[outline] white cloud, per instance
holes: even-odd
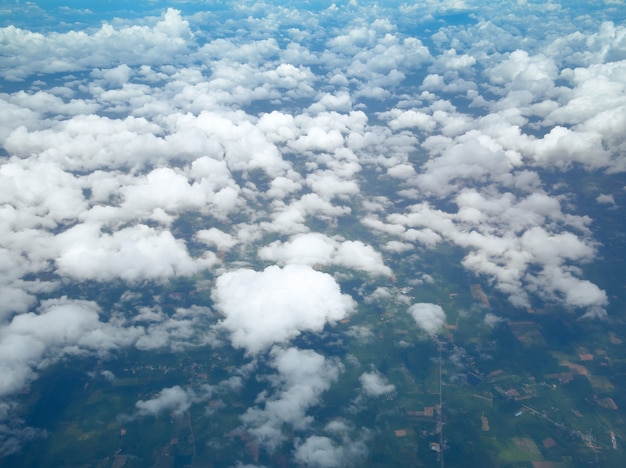
[[[148,400],[140,400],[135,403],[136,412],[132,415],[123,415],[122,420],[132,420],[136,418],[150,416],[157,417],[166,412],[179,417],[186,413],[193,404],[201,403],[213,398],[217,394],[224,392],[229,392],[238,391],[241,387],[241,381],[236,377],[231,377],[214,386],[205,384],[194,388],[188,387],[184,388],[179,385],[164,388],[152,398]]]
[[[124,119],[113,119],[92,114],[75,116],[68,120],[53,123],[50,129],[30,129],[24,126],[17,127],[6,139],[5,147],[10,153],[23,158],[29,158],[36,154],[44,161],[53,163],[64,169],[76,170],[141,166],[150,160],[154,162],[167,156],[168,150],[166,141],[154,135],[161,131],[158,126],[142,118],[128,117]]]
[[[411,305],[407,311],[414,319],[419,328],[420,328],[429,335],[435,335],[440,332],[446,320],[446,315],[441,306],[430,303],[417,303],[412,305]]]
[[[313,350],[302,350],[295,348],[274,348],[271,352],[271,359],[270,365],[278,371],[278,378],[274,381],[275,391],[273,395],[261,395],[257,398],[263,403],[262,407],[249,408],[240,418],[247,431],[272,453],[287,436],[283,433],[283,425],[288,424],[297,430],[304,430],[312,423],[313,417],[306,414],[307,410],[312,406],[318,403],[322,395],[338,377],[343,368],[339,362],[326,358]]]
[[[413,245],[409,243],[397,241],[389,241],[383,246],[383,250],[394,253],[400,253],[410,251],[414,249]]]
[[[572,264],[590,262],[596,254],[595,244],[588,236],[590,219],[584,216],[577,216],[564,213],[559,199],[538,191],[519,198],[509,192],[499,193],[490,186],[479,191],[472,189],[464,189],[456,195],[457,213],[452,213],[434,209],[428,204],[422,203],[414,205],[403,214],[389,214],[387,219],[391,224],[410,227],[401,235],[406,241],[419,240],[433,246],[444,238],[468,250],[462,262],[463,266],[479,274],[494,278],[498,289],[509,296],[511,303],[519,307],[530,307],[529,293],[560,302],[570,308],[587,308],[603,310],[607,303],[606,294],[599,287],[591,288],[585,280],[577,278],[577,274]],[[569,292],[578,283],[582,291],[586,291],[586,301]],[[430,236],[420,237],[424,231],[414,229],[425,227],[430,231]],[[554,271],[555,277],[542,273],[547,270]],[[526,186],[527,173],[522,174]]]
[[[311,435],[303,441],[297,444],[294,454],[295,461],[304,466],[326,468],[347,466],[361,462],[367,453],[367,446],[364,440],[351,441],[343,439],[342,443],[337,443],[327,436]]]
[[[613,195],[609,194],[601,194],[596,197],[596,202],[600,204],[604,204],[616,206],[615,200]]]
[[[322,151],[331,152],[343,146],[344,142],[343,136],[341,134],[338,130],[332,129],[327,131],[319,127],[314,126],[309,129],[306,134],[298,138],[291,146],[298,151]]]
[[[339,216],[348,214],[352,211],[350,207],[333,204],[316,193],[308,193],[286,205],[284,202],[277,202],[272,213],[272,222],[262,225],[266,230],[286,234],[305,232],[309,230],[305,222],[308,216],[315,217],[331,223]]]
[[[267,113],[262,115],[258,122],[259,129],[272,141],[276,143],[291,141],[298,135],[299,130],[292,115],[273,110],[271,113]]]
[[[237,119],[232,119],[214,112],[202,112],[197,118],[188,116],[181,116],[177,125],[191,125],[205,134],[204,138],[215,139],[224,147],[224,157],[231,170],[246,171],[261,169],[270,175],[275,176],[283,175],[284,171],[289,168],[289,164],[283,160],[275,144],[268,140],[259,128],[245,118],[245,114],[239,115]]]
[[[438,70],[459,70],[471,67],[476,64],[476,59],[473,55],[463,54],[459,55],[455,49],[451,47],[451,49],[444,51],[444,53],[437,58],[431,69]]]
[[[495,327],[498,323],[504,322],[504,319],[490,312],[490,313],[485,314],[484,320],[483,320],[485,324],[486,325],[491,328]]]
[[[388,276],[391,276],[391,269],[383,264],[382,256],[369,245],[365,244],[361,241],[343,241],[339,247],[334,261],[340,264],[362,270]]]
[[[10,26],[3,28],[2,32],[9,47],[6,60],[0,68],[0,74],[7,80],[21,80],[35,73],[62,73],[107,66],[113,63],[138,64],[158,64],[167,63],[169,57],[183,54],[189,50],[189,41],[193,39],[188,22],[182,19],[179,10],[168,9],[153,26],[124,26],[117,28],[111,24],[106,23],[91,35],[81,31],[72,31],[65,33],[51,33],[46,35]]]
[[[11,205],[22,212],[22,220],[31,222],[24,222],[14,228],[31,228],[42,223],[48,227],[52,227],[61,222],[73,219],[87,207],[82,191],[81,182],[77,177],[63,170],[53,163],[37,162],[29,164],[24,162],[17,161],[0,165],[0,202],[7,205]]]
[[[284,243],[276,241],[266,246],[259,250],[259,257],[266,260],[271,260],[285,264],[299,264],[313,266],[317,264],[324,265],[330,263],[337,248],[337,241],[321,233],[308,233],[295,235],[290,241]]]
[[[295,455],[295,459],[302,465],[314,467],[340,467],[344,461],[343,456],[341,452],[341,448],[336,446],[330,438],[322,436],[311,436],[296,448]]]
[[[209,256],[199,259],[190,258],[183,242],[174,238],[169,231],[159,231],[144,225],[138,225],[117,231],[112,234],[103,234],[97,225],[89,224],[80,224],[55,237],[59,252],[56,263],[59,274],[81,280],[93,279],[100,281],[109,281],[117,278],[131,282],[150,280],[165,280],[174,276],[185,276],[210,267],[216,261]]]
[[[233,236],[216,228],[211,228],[197,231],[195,235],[196,238],[207,245],[214,246],[219,250],[229,250],[239,242]]]
[[[366,343],[370,342],[374,340],[375,336],[371,329],[365,326],[361,326],[355,325],[348,330],[347,335],[355,338],[361,342]]]
[[[225,273],[218,277],[212,295],[217,309],[225,316],[219,325],[229,331],[233,346],[246,349],[249,354],[256,354],[267,349],[274,344],[287,342],[304,331],[321,331],[327,323],[333,323],[346,317],[354,309],[354,302],[350,296],[341,293],[339,286],[331,276],[302,265],[286,265],[283,269],[272,265],[261,272],[245,269]]]
[[[545,56],[540,54],[531,56],[526,51],[518,49],[510,53],[508,57],[490,70],[489,76],[491,82],[502,85],[503,84],[510,88],[527,87],[531,84],[536,87],[543,80],[551,82],[557,77],[557,68],[554,61]]]
[[[329,200],[337,196],[343,198],[351,196],[359,193],[359,188],[357,183],[353,180],[348,180],[342,179],[330,171],[321,171],[310,175],[307,179],[307,182],[314,192]]]
[[[412,165],[402,163],[391,167],[387,170],[387,174],[394,178],[401,179],[413,179],[416,175],[416,171]]]
[[[215,318],[215,313],[206,307],[194,305],[188,308],[179,308],[169,316],[158,307],[152,309],[140,308],[140,312],[132,318],[132,322],[143,325],[144,332],[135,343],[135,347],[143,351],[149,351],[159,349],[163,350],[168,349],[174,352],[180,352],[190,348],[202,346],[216,346],[222,344],[214,330],[209,329]]]
[[[381,254],[371,246],[359,241],[352,241],[333,239],[321,233],[296,234],[290,241],[284,243],[276,241],[260,249],[259,256],[264,259],[271,260],[284,264],[300,264],[312,266],[317,265],[338,265],[373,274],[390,276],[392,271],[384,263]]]
[[[492,179],[496,179],[502,174],[508,173],[518,163],[512,160],[502,146],[492,138],[477,131],[471,131],[458,138],[457,143],[446,148],[440,156],[425,163],[424,170],[416,177],[416,183],[419,189],[425,193],[440,196],[448,195],[453,192],[459,190],[461,184],[466,184],[468,180],[476,183],[487,183]]]
[[[136,402],[137,416],[157,416],[164,411],[168,411],[179,416],[185,413],[189,408],[193,402],[193,394],[177,385],[176,386],[162,389],[155,398],[148,400],[140,400]]]
[[[209,204],[210,197],[215,194],[201,183],[191,184],[185,176],[169,168],[157,168],[148,173],[145,177],[138,178],[134,184],[124,186],[120,190],[124,200],[120,208],[126,216],[135,218],[158,209],[168,212],[173,212],[193,208],[199,209]]]
[[[103,355],[120,347],[130,345],[144,332],[138,327],[121,327],[114,323],[99,321],[100,308],[96,303],[88,301],[72,300],[61,298],[44,301],[37,314],[32,312],[15,316],[9,323],[0,329],[0,371],[3,377],[0,383],[0,397],[5,397],[18,391],[36,377],[37,369],[66,355],[81,355],[91,353],[99,353]]]
[[[532,278],[531,285],[539,290],[538,292],[552,300],[562,300],[565,305],[571,308],[580,308],[587,309],[587,314],[597,316],[605,315],[606,311],[604,309],[608,303],[608,298],[606,292],[593,283],[587,280],[582,280],[573,276],[570,272],[566,270],[553,265],[548,265],[538,274],[536,278]]]
[[[359,380],[366,395],[374,397],[377,397],[391,393],[395,391],[395,385],[389,384],[386,377],[377,371],[362,373]]]

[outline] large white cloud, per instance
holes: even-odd
[[[112,234],[103,234],[97,225],[83,224],[76,226],[57,236],[59,255],[56,261],[59,274],[81,280],[92,279],[100,281],[108,281],[119,278],[131,282],[146,280],[164,280],[176,276],[190,275],[212,265],[212,258],[196,259],[190,257],[183,242],[174,238],[169,231],[159,231],[144,225],[139,225],[117,231]]]
[[[271,266],[260,272],[247,269],[242,269],[222,274],[217,279],[212,295],[216,308],[225,316],[220,325],[230,332],[232,344],[236,347],[245,348],[248,353],[254,354],[269,348],[274,344],[287,342],[304,331],[321,331],[327,323],[333,323],[346,317],[353,309],[355,304],[351,297],[341,293],[339,286],[331,276],[302,265],[286,265],[285,267]]]

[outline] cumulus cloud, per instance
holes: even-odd
[[[164,388],[160,391],[151,399],[137,401],[135,405],[136,410],[134,414],[129,416],[121,416],[125,420],[132,420],[137,418],[150,416],[157,417],[166,412],[175,416],[180,416],[186,413],[192,405],[204,402],[220,394],[226,392],[230,393],[239,391],[242,386],[241,380],[238,376],[233,376],[215,385],[204,385],[184,388],[179,385]]]
[[[410,306],[407,311],[413,318],[418,326],[420,328],[429,335],[435,335],[440,332],[446,320],[446,315],[440,305],[429,303],[417,303]]]
[[[443,238],[469,250],[462,262],[465,267],[479,274],[488,275],[496,280],[496,287],[507,295],[515,306],[530,307],[530,292],[549,299],[562,302],[570,308],[589,307],[603,309],[608,302],[604,292],[597,286],[588,284],[587,280],[578,278],[571,264],[592,261],[596,252],[595,243],[588,236],[589,217],[566,214],[559,199],[540,192],[535,192],[519,198],[509,192],[501,193],[489,188],[480,190],[464,189],[456,197],[457,213],[435,209],[428,203],[415,204],[402,214],[390,214],[387,218],[388,224],[402,226],[406,229],[400,233],[404,239],[434,245]],[[571,291],[580,285],[581,295],[585,295],[586,300]],[[424,228],[430,231],[430,235],[425,235]]]
[[[209,228],[211,229],[197,231],[195,235],[197,239],[206,244],[215,246],[219,250],[228,250],[237,244],[237,240],[231,235],[220,230],[216,228]]]
[[[264,259],[276,261],[284,264],[323,265],[338,265],[373,274],[391,276],[391,269],[385,265],[381,254],[371,246],[359,241],[351,241],[332,238],[322,233],[296,234],[290,241],[283,243],[277,240],[259,250],[259,256]]]
[[[395,385],[387,383],[386,377],[377,371],[362,373],[359,380],[366,395],[374,397],[377,397],[391,393],[395,391]]]
[[[367,453],[367,446],[364,440],[349,441],[349,440],[338,443],[331,438],[325,436],[313,435],[297,444],[294,454],[295,461],[304,466],[317,467],[339,467],[357,463],[362,460]]]
[[[59,273],[81,280],[92,279],[100,281],[108,281],[119,278],[131,282],[146,280],[164,280],[174,276],[189,275],[211,266],[215,260],[211,257],[197,259],[191,258],[183,242],[174,238],[169,231],[158,231],[145,225],[138,225],[117,231],[112,234],[103,234],[97,225],[89,224],[80,224],[57,236],[59,252],[56,262]]]
[[[596,197],[596,202],[600,204],[612,205],[616,205],[615,200],[613,195],[609,194],[601,194]]]
[[[164,411],[168,411],[178,416],[184,414],[189,408],[193,401],[193,394],[177,385],[176,386],[162,389],[155,398],[148,400],[140,400],[136,403],[137,413],[138,416],[156,416]]]
[[[283,432],[283,425],[288,424],[297,430],[304,430],[312,423],[313,417],[306,414],[308,409],[319,402],[322,393],[329,389],[331,385],[338,377],[343,368],[339,362],[332,359],[328,359],[313,350],[301,350],[297,348],[274,348],[271,352],[271,360],[270,365],[278,371],[278,378],[275,382],[275,392],[271,395],[260,395],[258,399],[263,405],[250,408],[241,416],[241,420],[246,430],[271,452],[287,437]]]
[[[498,324],[504,321],[504,319],[492,313],[487,313],[484,318],[484,322],[488,327],[492,328],[496,326]]]
[[[80,356],[94,353],[104,355],[121,347],[130,345],[143,333],[139,327],[121,327],[113,323],[107,323],[99,320],[100,308],[95,302],[62,298],[46,300],[42,304],[37,314],[32,312],[15,316],[10,323],[0,329],[0,370],[3,376],[0,386],[0,397],[5,397],[18,391],[36,377],[37,369],[46,362],[53,362],[64,356]]]
[[[217,279],[212,295],[216,307],[224,316],[219,325],[227,330],[235,347],[245,348],[248,353],[255,354],[267,349],[277,343],[285,343],[305,331],[321,331],[327,323],[333,323],[346,317],[353,309],[355,305],[352,297],[341,293],[339,286],[331,276],[303,265],[286,265],[285,267],[271,266],[260,272],[247,269],[242,269],[222,274]]]
[[[365,326],[361,326],[355,325],[348,330],[347,335],[353,337],[364,343],[372,342],[375,336],[371,329]]]
[[[137,26],[119,27],[106,23],[92,34],[76,31],[64,33],[53,33],[46,36],[42,34],[10,26],[3,28],[2,33],[10,48],[7,52],[8,59],[0,69],[2,77],[9,80],[21,80],[34,73],[63,73],[105,66],[114,63],[137,64],[162,64],[171,56],[186,53],[192,36],[188,22],[182,19],[180,11],[169,8],[153,26]],[[128,47],[128,43],[133,43],[136,47]],[[80,55],[75,54],[80,50]]]
[[[219,346],[221,342],[215,330],[209,329],[215,320],[215,313],[207,307],[194,305],[188,308],[179,308],[171,315],[166,314],[158,307],[154,310],[140,309],[140,313],[133,317],[132,322],[143,325],[144,332],[135,343],[136,348],[143,351],[149,351],[159,349],[164,350],[169,349],[175,352],[179,352],[189,348],[201,346]]]

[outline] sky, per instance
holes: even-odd
[[[180,385],[165,389],[156,400],[138,401],[132,417],[184,411],[226,389],[237,387],[262,359],[274,385],[241,415],[241,424],[270,453],[283,442],[285,423],[304,433],[291,454],[296,464],[338,467],[367,453],[366,433],[345,434],[338,419],[322,433],[312,432],[309,411],[345,370],[345,362],[292,344],[302,333],[317,333],[359,312],[359,302],[388,296],[398,258],[452,246],[461,250],[460,267],[491,285],[516,308],[524,309],[547,303],[587,320],[604,320],[619,309],[604,285],[586,273],[605,251],[598,215],[623,219],[626,184],[626,8],[621,0],[584,2],[424,0],[413,2],[250,2],[180,1],[97,2],[96,6],[74,1],[0,1],[0,376],[0,456],[21,450],[36,430],[17,421],[15,397],[53,361],[93,356],[111,360],[124,349],[177,351],[189,346],[242,349],[250,364],[239,376],[198,392]],[[206,278],[212,301],[165,315],[158,302],[138,305],[136,289],[199,275]],[[418,332],[434,337],[446,322],[446,312],[438,305],[417,300],[405,306]],[[376,368],[362,372],[360,398],[375,398],[394,392],[394,385]],[[356,277],[384,285],[363,299],[341,289],[341,282]],[[109,302],[81,293],[81,287],[106,291],[113,285],[126,291]],[[434,281],[417,267],[412,273],[414,283]],[[583,182],[592,176],[608,182],[589,191]],[[580,203],[583,191],[593,203]]]

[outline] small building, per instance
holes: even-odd
[[[435,442],[430,442],[429,446],[432,451],[439,453],[441,452],[441,447],[439,443]]]
[[[514,388],[507,390],[505,393],[506,396],[516,398],[520,396],[520,394],[518,390]]]
[[[481,426],[483,431],[489,431],[490,427],[489,426],[489,422],[487,417],[483,413],[481,416]]]

